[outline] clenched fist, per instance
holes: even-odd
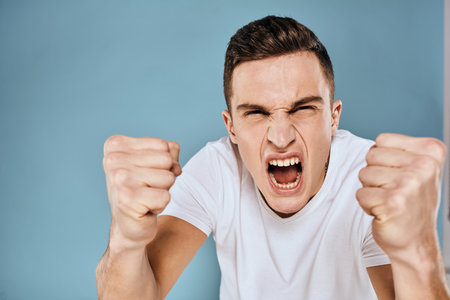
[[[158,138],[148,137],[135,138],[117,135],[111,137],[105,142],[103,163],[106,177],[108,195],[111,208],[112,218],[110,237],[110,244],[120,247],[133,248],[144,247],[155,237],[157,229],[156,224],[156,215],[164,210],[170,199],[169,189],[173,184],[177,175],[181,174],[181,168],[178,161],[179,145],[175,142],[167,142]]]
[[[372,225],[373,237],[383,250],[392,258],[401,260],[404,255],[426,247],[427,243],[436,243],[436,223],[442,173],[446,150],[444,144],[438,140],[431,138],[417,138],[396,134],[382,134],[376,138],[376,144],[371,148],[366,157],[367,166],[360,171],[359,177],[363,187],[357,191],[356,197],[365,212],[375,217]]]

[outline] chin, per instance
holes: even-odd
[[[272,198],[266,201],[267,205],[277,214],[281,217],[288,217],[293,215],[298,212],[306,205],[308,201],[305,201],[299,196],[295,197],[280,197]]]

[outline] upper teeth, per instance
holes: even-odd
[[[287,158],[289,159],[279,160],[273,160],[269,161],[269,164],[275,166],[287,166],[294,165],[299,163],[299,158]]]

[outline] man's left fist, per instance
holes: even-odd
[[[367,165],[358,174],[363,187],[357,191],[356,197],[364,211],[368,214],[374,216],[372,227],[373,237],[381,248],[392,258],[396,258],[411,249],[417,249],[430,242],[437,243],[436,223],[441,184],[442,173],[446,152],[446,146],[440,141],[433,138],[418,138],[397,134],[382,134],[377,137],[375,145],[370,149],[366,157]]]

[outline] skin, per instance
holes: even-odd
[[[237,144],[243,161],[269,206],[281,216],[289,216],[301,210],[319,190],[325,178],[325,168],[328,160],[331,140],[337,129],[342,105],[340,100],[334,101],[330,110],[329,86],[323,74],[318,60],[314,54],[302,52],[243,63],[237,66],[233,73],[232,84],[233,89],[231,114],[225,110],[222,114],[232,142]],[[295,189],[287,191],[276,188],[272,185],[267,172],[267,159],[280,159],[300,155],[303,167],[301,184]]]
[[[173,184],[176,177],[182,172],[178,162],[179,148],[178,144],[151,137],[135,138],[123,136],[112,136],[105,143],[103,161],[112,218],[109,245],[96,270],[98,293],[99,299],[160,299],[168,288],[165,283],[160,284],[158,272],[154,272],[149,261],[146,246],[151,242],[165,236],[169,236],[172,242],[163,242],[158,246],[172,248],[172,243],[179,239],[183,243],[180,234],[190,238],[187,244],[198,249],[206,238],[184,224],[174,221],[172,225],[165,229],[163,220],[157,220],[156,214],[160,213],[169,202],[170,196],[168,190]],[[185,261],[189,261],[190,252],[186,251],[184,255]],[[178,273],[182,271],[180,263]],[[158,254],[153,256],[158,259]],[[175,269],[173,274],[177,274]]]
[[[325,177],[332,136],[336,133],[342,108],[341,100],[331,101],[329,87],[316,56],[306,52],[297,53],[239,64],[233,72],[232,85],[233,89],[231,113],[223,110],[222,115],[231,139],[237,145],[243,161],[270,208],[281,217],[289,217],[302,209],[319,190]],[[267,174],[267,157],[274,158],[288,156],[297,153],[302,157],[302,179],[299,187],[287,192],[273,187]],[[367,268],[368,272],[379,299],[393,299],[393,285],[390,265]]]
[[[367,166],[361,170],[359,176],[363,187],[357,191],[356,196],[362,208],[370,215],[374,216],[372,227],[373,236],[378,244],[390,258],[392,267],[396,299],[450,299],[450,293],[446,281],[445,268],[440,249],[435,225],[436,225],[442,174],[446,153],[445,145],[439,140],[432,138],[416,138],[398,134],[388,134],[384,133],[377,137],[375,146],[371,148],[366,157]]]
[[[332,137],[337,130],[342,106],[339,100],[330,103],[328,86],[315,57],[307,52],[242,63],[234,70],[232,83],[233,89],[231,112],[223,111],[223,117],[233,143],[237,144],[242,158],[270,207],[283,218],[300,211],[322,186]],[[178,161],[179,144],[150,137],[134,138],[114,135],[105,142],[104,166],[112,217],[109,245],[96,270],[96,275],[99,299],[163,299],[206,239],[206,234],[185,221],[169,216],[156,217],[166,206],[170,198],[169,189],[181,171]],[[369,214],[374,216],[373,236],[390,258],[393,264],[366,269],[379,299],[395,299],[405,299],[450,299],[435,227],[439,188],[446,148],[436,139],[418,139],[401,135],[385,134],[379,136],[367,156],[368,166],[361,171],[360,178],[363,186],[356,196],[362,208]],[[296,154],[302,158],[303,176],[300,186],[287,192],[274,189],[267,176],[267,158]]]

